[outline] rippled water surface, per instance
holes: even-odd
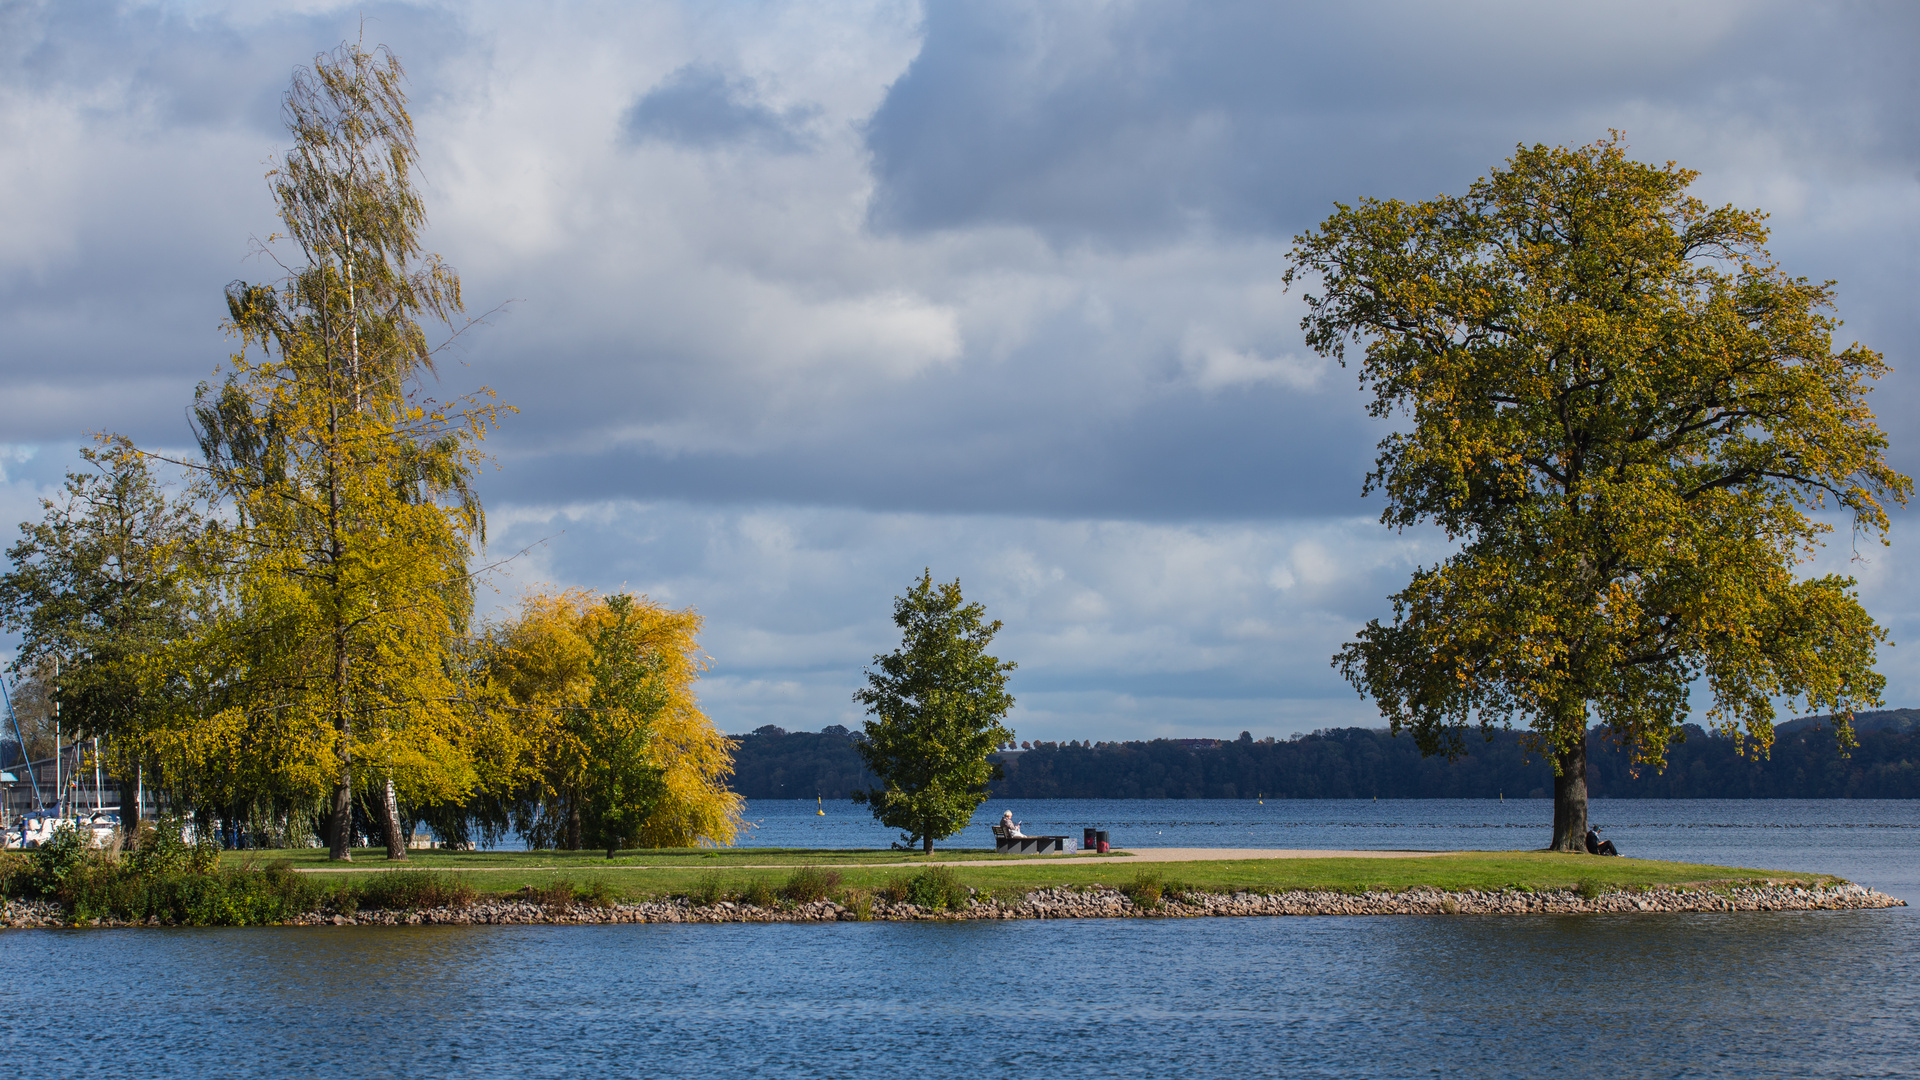
[[[9,1066],[32,1076],[562,1076],[1476,1076],[1766,1077],[1914,1076],[1920,1055],[1920,921],[1911,908],[1879,912],[1581,917],[1273,918],[924,924],[0,931],[0,975],[19,1001],[8,1020]],[[1538,846],[1542,804],[1307,803],[1257,803],[1009,803],[1028,824],[1101,825],[1138,847],[1149,828],[1163,845],[1508,848]],[[1915,803],[1697,804],[1596,803],[1596,817],[1635,854],[1835,871],[1918,901]],[[853,827],[802,820],[797,804],[754,804],[762,843],[796,843],[806,830]]]

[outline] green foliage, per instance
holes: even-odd
[[[647,627],[637,614],[633,597],[623,594],[606,598],[610,618],[596,632],[589,672],[593,687],[586,707],[577,719],[582,728],[600,737],[589,740],[579,800],[582,844],[605,849],[610,860],[621,846],[639,846],[644,829],[664,796],[663,770],[653,763],[649,751],[653,736],[652,719],[667,707],[668,695],[659,679],[661,659],[646,639]]]
[[[21,897],[33,894],[32,884],[35,878],[35,867],[28,853],[14,850],[0,850],[0,897]]]
[[[871,891],[862,889],[848,889],[843,898],[843,905],[852,913],[855,921],[871,921],[874,896]]]
[[[782,888],[782,895],[797,903],[811,903],[826,899],[840,886],[841,876],[839,872],[830,868],[814,867],[804,867],[795,871]]]
[[[30,856],[33,867],[32,886],[39,895],[56,896],[68,879],[97,857],[91,848],[92,832],[76,822],[63,820]]]
[[[707,872],[700,877],[689,891],[688,896],[691,901],[698,906],[710,906],[721,901],[725,895],[725,879],[717,872]]]
[[[1159,907],[1164,891],[1162,879],[1157,872],[1142,869],[1138,871],[1132,880],[1119,890],[1141,908],[1151,910]]]
[[[777,890],[765,876],[755,876],[741,893],[741,898],[745,903],[762,908],[771,908],[776,906],[779,898]]]
[[[398,911],[431,908],[463,908],[473,905],[478,893],[458,875],[428,871],[397,871],[372,875],[358,887],[358,904],[363,907]]]
[[[964,602],[958,581],[935,586],[928,570],[906,596],[895,598],[894,621],[903,631],[903,645],[891,654],[876,656],[865,687],[853,696],[870,714],[858,752],[884,787],[852,793],[855,801],[868,804],[877,821],[903,831],[903,841],[931,853],[934,843],[964,828],[1002,771],[987,756],[1014,736],[1001,722],[1015,700],[1005,691],[1007,673],[1016,667],[985,652],[1001,622],[984,623],[984,607]]]
[[[198,873],[191,871],[145,872],[95,857],[79,861],[54,887],[41,894],[66,906],[73,921],[111,918],[134,922],[157,920],[167,924],[196,926],[269,924],[319,909],[326,896],[314,879],[278,865],[259,870]]]
[[[176,818],[167,817],[154,822],[141,824],[129,842],[121,860],[135,874],[160,875],[183,873],[211,874],[218,866],[220,861],[220,847],[212,837],[204,837],[196,844],[188,844],[184,838],[184,823]]]
[[[935,911],[964,909],[972,899],[970,891],[949,868],[933,865],[912,876],[905,883],[905,900],[918,906]]]
[[[1460,755],[1466,731],[1522,722],[1557,768],[1554,848],[1576,851],[1586,824],[1585,738],[1596,718],[1644,764],[1658,765],[1689,710],[1689,688],[1703,682],[1713,698],[1709,721],[1767,747],[1777,699],[1836,714],[1875,703],[1885,680],[1872,669],[1883,633],[1860,606],[1851,577],[1800,574],[1830,528],[1817,514],[1840,511],[1857,534],[1885,534],[1887,502],[1905,503],[1912,483],[1886,463],[1886,441],[1865,402],[1869,384],[1887,371],[1881,355],[1857,345],[1834,351],[1831,286],[1784,275],[1765,250],[1764,214],[1708,206],[1685,193],[1697,173],[1630,161],[1617,137],[1582,149],[1526,147],[1463,195],[1414,204],[1366,199],[1296,239],[1290,271],[1318,278],[1303,325],[1313,349],[1341,357],[1349,340],[1366,342],[1361,374],[1375,417],[1406,417],[1382,444],[1366,489],[1386,495],[1383,521],[1397,529],[1432,521],[1462,546],[1395,595],[1392,622],[1371,621],[1335,659],[1343,674],[1428,753]]]
[[[910,875],[894,874],[888,876],[875,891],[889,903],[903,903],[909,898],[911,879]]]
[[[449,322],[462,310],[458,275],[417,244],[426,216],[410,172],[416,153],[398,60],[346,44],[296,76],[284,106],[295,144],[270,175],[288,240],[299,248],[282,283],[228,286],[229,327],[242,344],[222,387],[202,390],[193,411],[207,498],[220,505],[206,548],[219,565],[229,612],[176,666],[216,673],[213,715],[187,708],[149,740],[170,785],[190,785],[200,804],[232,805],[262,799],[295,811],[327,806],[334,857],[345,858],[353,793],[371,794],[393,858],[406,857],[395,800],[432,804],[463,800],[477,783],[473,746],[475,710],[465,704],[466,664],[456,651],[474,603],[467,558],[484,535],[484,516],[468,480],[484,458],[477,446],[497,416],[488,391],[450,403],[431,400],[418,380],[433,358],[420,319]]]
[[[556,595],[528,595],[515,618],[492,631],[486,662],[488,690],[504,736],[486,804],[496,821],[510,820],[532,848],[626,848],[731,842],[737,826],[740,798],[725,787],[730,745],[698,708],[693,686],[705,664],[696,643],[701,619],[692,609],[672,611],[646,599],[623,595],[603,598],[580,589]]]
[[[529,886],[524,890],[529,898],[554,910],[563,910],[573,905],[610,908],[616,904],[616,891],[611,883],[601,878],[590,878],[583,884],[576,884],[569,878],[559,878],[537,886]]]
[[[1574,890],[1580,897],[1590,900],[1599,898],[1611,890],[1600,882],[1590,879],[1581,879],[1576,885]]]
[[[59,701],[66,734],[104,737],[116,768],[130,772],[137,753],[133,740],[180,700],[186,689],[178,671],[150,663],[150,657],[186,639],[207,612],[205,581],[193,571],[190,543],[202,526],[188,502],[170,496],[144,456],[122,437],[100,436],[96,445],[79,450],[87,468],[68,474],[59,498],[42,500],[43,520],[21,524],[22,539],[7,550],[11,568],[0,580],[0,627],[21,633],[19,649],[10,667],[16,672],[34,672]],[[52,661],[60,661],[56,680]]]

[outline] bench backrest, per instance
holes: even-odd
[[[991,827],[992,834],[997,838],[1008,838],[1008,833],[1006,827],[999,825],[995,825]]]

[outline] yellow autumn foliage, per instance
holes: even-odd
[[[578,588],[555,594],[532,594],[525,597],[515,618],[494,632],[488,684],[497,708],[513,717],[508,726],[517,733],[518,755],[507,781],[521,797],[523,831],[527,831],[532,804],[544,803],[550,811],[584,775],[595,745],[605,745],[608,731],[583,730],[568,720],[585,714],[594,689],[591,669],[595,637],[615,617],[605,598]],[[682,847],[731,844],[737,835],[743,800],[725,786],[732,769],[732,745],[699,708],[694,686],[708,663],[697,647],[702,618],[692,609],[674,610],[640,596],[632,600],[632,616],[655,684],[657,707],[644,717],[592,714],[598,729],[639,722],[648,726],[647,763],[661,771],[663,795],[636,839],[648,847]],[[560,839],[550,827],[537,838],[551,843]]]

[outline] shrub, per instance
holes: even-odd
[[[602,909],[609,909],[615,906],[617,898],[615,890],[609,881],[599,878],[593,878],[575,890],[573,898],[575,903]]]
[[[775,890],[765,876],[753,878],[741,895],[742,900],[756,907],[769,908],[776,906],[778,898]]]
[[[362,907],[395,911],[445,907],[465,908],[472,905],[478,896],[475,889],[455,875],[428,871],[397,871],[378,873],[359,885],[359,902]]]
[[[1590,879],[1581,879],[1575,887],[1576,893],[1583,898],[1589,900],[1596,899],[1609,891],[1603,884]]]
[[[802,867],[793,874],[782,889],[782,895],[797,903],[811,903],[826,899],[840,885],[841,875],[835,870],[817,867]]]
[[[33,880],[31,887],[37,894],[44,896],[56,896],[68,878],[81,870],[90,861],[92,833],[71,822],[63,822],[55,828],[50,837],[31,853]]]
[[[892,875],[887,878],[876,892],[889,903],[902,903],[908,899],[909,893],[910,878],[905,875]]]
[[[951,870],[942,866],[933,866],[923,870],[909,879],[906,886],[907,900],[915,905],[932,910],[960,909],[966,907],[971,898],[970,891],[960,883]]]
[[[1163,886],[1158,874],[1144,870],[1139,870],[1131,882],[1120,887],[1120,891],[1131,899],[1136,906],[1148,910],[1158,908],[1163,892]]]
[[[257,870],[204,874],[188,872],[149,874],[97,861],[68,875],[56,895],[75,920],[112,917],[128,921],[158,920],[181,925],[254,925],[277,922],[318,909],[327,897],[315,881],[283,864]]]
[[[575,887],[571,879],[559,878],[550,881],[545,885],[531,885],[523,887],[523,891],[531,901],[553,909],[561,909],[572,903],[575,895]]]
[[[698,906],[710,906],[719,902],[725,896],[724,880],[718,872],[708,872],[700,877],[688,894],[688,899]]]
[[[855,921],[871,921],[873,898],[872,894],[865,890],[849,889],[844,897],[844,906],[853,914]]]
[[[185,873],[211,874],[219,868],[220,847],[212,837],[204,837],[197,843],[190,844],[184,839],[185,825],[180,818],[168,817],[147,825],[138,826],[129,842],[123,861],[140,873],[154,875]]]
[[[0,850],[0,897],[15,898],[27,895],[34,881],[34,865],[32,860],[23,852]]]

